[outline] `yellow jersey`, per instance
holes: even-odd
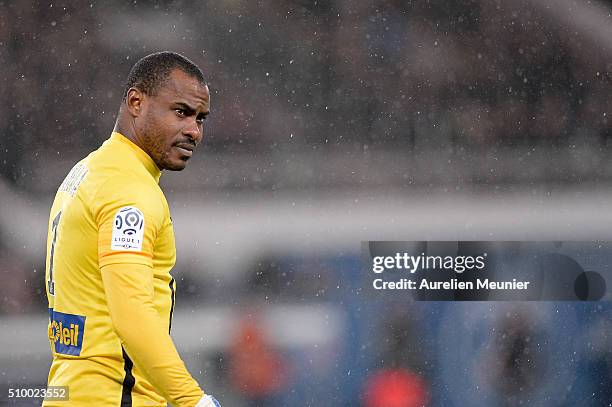
[[[49,313],[48,333],[53,358],[48,377],[48,386],[68,386],[68,401],[44,401],[42,406],[166,406],[167,401],[176,406],[194,406],[204,393],[186,369],[169,336],[175,299],[176,283],[170,272],[175,263],[176,254],[173,227],[168,204],[158,184],[161,172],[149,155],[121,134],[115,132],[101,146],[74,166],[58,189],[51,210],[48,230],[46,270],[45,274]]]

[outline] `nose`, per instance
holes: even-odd
[[[202,140],[203,134],[203,127],[201,128],[196,121],[197,120],[192,120],[183,130],[183,134],[187,136],[192,140],[194,141],[196,145]]]

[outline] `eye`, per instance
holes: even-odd
[[[178,115],[182,117],[185,117],[186,115],[186,111],[184,109],[178,108],[176,109],[175,110],[177,114]]]
[[[202,115],[200,115],[196,118],[196,122],[200,125],[204,123],[203,122],[206,120],[206,116]]]

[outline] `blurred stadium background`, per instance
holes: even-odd
[[[49,364],[44,286],[44,238],[52,195],[72,165],[110,135],[128,71],[137,58],[165,48],[186,54],[202,67],[210,82],[212,109],[202,148],[184,172],[161,177],[175,221],[178,290],[173,335],[190,371],[227,406],[609,406],[612,401],[612,321],[609,303],[422,303],[403,295],[372,295],[362,292],[370,283],[360,270],[360,240],[612,240],[612,142],[612,2],[579,0],[277,1],[222,0],[214,2],[163,1],[35,2],[0,1],[0,404],[6,401],[7,387],[44,386]]]

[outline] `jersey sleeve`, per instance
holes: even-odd
[[[102,278],[113,325],[127,353],[134,362],[165,399],[177,407],[190,407],[195,406],[204,393],[185,367],[163,322],[154,307],[152,300],[152,270],[142,265],[131,265],[111,264],[102,268]]]
[[[152,267],[154,244],[158,233],[169,217],[159,192],[154,189],[150,184],[142,182],[125,180],[111,180],[102,186],[96,195],[93,204],[94,216],[98,229],[98,259],[100,268],[112,264],[139,264]]]

